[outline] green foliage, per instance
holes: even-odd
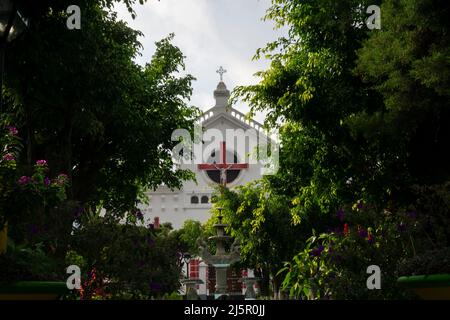
[[[87,266],[87,263],[84,257],[73,250],[70,250],[66,252],[66,254],[65,261],[68,266],[70,265],[74,265],[78,266],[81,270],[86,270]]]
[[[333,235],[326,234],[322,234],[318,237],[314,235],[306,241],[305,248],[293,257],[292,262],[286,262],[284,268],[280,269],[279,273],[285,276],[282,284],[283,288],[288,289],[291,297],[306,299],[318,299],[330,297],[331,292],[329,282],[334,280],[335,274],[331,259],[330,253],[335,240]],[[314,248],[319,243],[318,247]]]
[[[7,65],[8,74],[3,90],[5,97],[4,111],[9,112],[8,122],[2,120],[2,159],[5,145],[13,146],[10,140],[3,140],[4,124],[15,123],[20,130],[14,139],[23,143],[24,148],[13,155],[15,160],[1,161],[0,187],[1,191],[0,224],[4,221],[4,212],[8,214],[9,236],[18,242],[31,246],[35,243],[42,243],[42,249],[46,256],[56,256],[58,261],[78,265],[83,269],[83,283],[82,298],[144,298],[155,297],[178,290],[180,267],[178,240],[166,225],[157,231],[135,226],[141,219],[141,214],[136,208],[137,201],[144,200],[144,191],[164,183],[171,188],[180,187],[183,180],[192,178],[192,173],[174,168],[170,152],[177,142],[171,140],[172,130],[179,128],[191,129],[199,111],[187,104],[192,91],[191,84],[194,79],[191,75],[180,75],[185,67],[183,53],[171,43],[175,35],[170,35],[156,43],[156,50],[150,62],[144,66],[137,65],[135,59],[142,47],[137,38],[142,34],[118,19],[113,7],[115,0],[86,1],[51,1],[21,2],[20,7],[30,20],[27,31],[8,46]],[[66,29],[67,8],[70,4],[81,7],[82,25],[80,30]],[[132,5],[137,1],[123,0],[133,17]],[[38,159],[47,159],[48,166],[34,165]],[[98,215],[101,208],[106,208],[106,217],[100,219]],[[117,224],[121,217],[126,224]]]
[[[383,96],[384,108],[373,114],[364,114],[357,120],[362,128],[368,123],[376,121],[379,127],[392,128],[387,131],[392,142],[387,144],[385,140],[371,139],[372,143],[376,143],[380,149],[396,148],[397,161],[404,164],[397,173],[402,176],[406,173],[411,177],[412,183],[423,184],[434,184],[448,181],[450,177],[448,152],[445,152],[450,136],[450,131],[447,124],[450,117],[450,41],[448,35],[450,27],[448,16],[449,5],[447,1],[417,0],[407,0],[397,1],[387,0],[382,2],[381,8],[383,23],[381,30],[372,34],[364,43],[359,53],[356,70],[357,74]],[[411,181],[404,181],[405,185]]]
[[[331,232],[323,233],[318,236],[313,235],[308,241],[304,250],[295,256],[280,272],[285,274],[283,285],[291,290],[292,295],[308,299],[395,299],[408,297],[397,286],[399,257],[412,257],[417,250],[423,250],[427,247],[427,243],[421,234],[421,222],[410,215],[410,212],[401,211],[393,213],[388,211],[379,212],[372,207],[365,204],[364,208],[349,208],[341,213],[344,217],[340,226]],[[366,271],[369,265],[376,265],[381,268],[382,290],[367,290],[366,282],[368,275]]]
[[[75,264],[76,260],[83,262],[83,299],[89,299],[98,296],[105,298],[130,298],[137,299],[155,297],[160,297],[164,294],[177,291],[180,285],[179,280],[181,269],[178,247],[178,242],[175,235],[164,229],[157,230],[131,225],[122,225],[112,220],[104,218],[97,218],[84,223],[83,227],[75,231],[72,251],[69,257]]]
[[[65,276],[63,265],[53,256],[47,254],[42,244],[37,244],[32,247],[28,247],[23,245],[16,245],[11,240],[8,245],[7,252],[4,254],[0,255],[0,284],[12,283],[16,281],[52,281],[63,280]]]
[[[141,214],[136,208],[137,201],[144,200],[144,191],[154,188],[163,183],[171,188],[180,187],[182,181],[193,177],[192,173],[174,168],[170,152],[177,142],[171,140],[172,130],[179,128],[191,129],[199,110],[188,105],[193,77],[184,73],[184,55],[172,42],[174,35],[170,35],[156,43],[156,50],[151,60],[144,66],[137,65],[135,59],[142,47],[137,39],[142,34],[118,19],[113,7],[115,0],[88,1],[50,1],[20,3],[30,22],[26,32],[9,45],[6,57],[7,73],[4,89],[5,98],[4,111],[8,111],[8,122],[2,120],[2,138],[4,124],[15,123],[19,130],[16,139],[25,147],[14,155],[14,161],[0,163],[0,170],[9,170],[11,177],[6,179],[6,171],[2,171],[0,177],[1,200],[0,223],[4,221],[4,213],[8,214],[9,236],[20,244],[42,243],[47,254],[54,254],[61,260],[76,258],[65,251],[81,255],[87,267],[95,266],[96,257],[77,250],[72,232],[75,225],[78,234],[87,220],[82,217],[96,216],[103,207],[108,217],[123,218],[128,224],[137,224],[141,219]],[[111,266],[102,263],[88,278],[94,288],[99,281],[94,275],[110,274],[118,279],[117,286],[123,285],[125,293],[135,295],[156,295],[149,288],[149,281],[153,281],[154,289],[160,281],[167,290],[177,287],[176,266],[171,257],[164,258],[163,253],[172,254],[175,241],[166,229],[155,239],[160,249],[153,251],[134,251],[127,239],[121,248],[114,240],[113,231],[123,232],[119,227],[108,229],[100,224],[85,226],[91,231],[84,239],[87,252],[97,247],[88,245],[97,241],[97,232],[106,232],[116,247],[112,248],[104,242],[96,252],[101,257],[104,249],[112,260],[114,249],[120,258],[129,254],[133,258],[113,260]],[[154,274],[139,272],[134,276],[126,263],[151,254],[151,260],[159,259],[161,267],[155,266]],[[66,26],[68,5],[79,5],[82,15],[81,30],[68,30]],[[38,159],[46,159],[49,167],[33,166]],[[134,14],[131,6],[137,1],[125,0],[128,9]],[[167,278],[162,277],[160,268],[167,270]],[[163,237],[169,239],[168,244],[159,243]],[[96,295],[93,290],[85,294],[92,297]],[[5,150],[2,140],[2,158]],[[115,288],[115,294],[119,295],[119,289]],[[86,274],[93,270],[82,270]]]
[[[310,237],[307,242],[304,250],[297,254],[279,273],[285,276],[283,286],[291,290],[291,294],[299,298],[314,299],[332,298],[337,299],[369,299],[410,298],[407,294],[398,288],[396,282],[397,277],[401,275],[445,273],[447,269],[449,237],[448,224],[448,184],[429,187],[422,187],[415,190],[416,202],[406,208],[390,208],[379,212],[376,207],[359,201],[352,206],[338,211],[336,225],[333,231]],[[382,290],[367,290],[366,285],[367,274],[366,270],[369,265],[378,265],[382,272]]]
[[[162,298],[162,300],[183,300],[183,295],[181,295],[177,293],[174,292],[170,294],[165,294]]]
[[[399,260],[424,252],[427,247],[448,247],[448,206],[446,202],[449,192],[444,183],[449,180],[447,147],[450,136],[447,124],[450,118],[448,92],[449,69],[448,3],[444,1],[418,0],[406,1],[381,1],[381,30],[368,30],[363,23],[367,6],[378,2],[344,1],[274,0],[265,17],[289,29],[288,35],[258,50],[255,59],[264,55],[272,60],[270,68],[257,74],[262,78],[258,85],[236,88],[234,98],[240,97],[251,104],[252,112],[267,111],[266,127],[279,128],[281,143],[280,168],[276,175],[264,178],[265,189],[257,191],[253,198],[258,208],[271,199],[284,198],[282,207],[289,211],[295,228],[299,227],[298,238],[301,243],[300,248],[279,275],[285,275],[285,288],[290,288],[298,298],[401,298],[406,296],[395,285]],[[383,290],[368,291],[365,285],[367,265],[378,264],[383,272]],[[342,207],[353,213],[347,222],[346,236],[328,230],[343,227],[334,214]],[[353,207],[357,199],[371,204],[363,214]],[[236,212],[250,201],[240,198],[232,206]],[[410,222],[404,213],[413,210],[418,211],[418,219]],[[270,239],[277,238],[280,233],[272,232],[261,236]],[[251,223],[257,227],[261,220],[256,214]],[[369,234],[374,238],[361,237],[360,232]],[[331,240],[333,251],[328,249]]]
[[[229,225],[228,230],[230,235],[240,240],[241,256],[241,265],[255,269],[264,277],[273,276],[275,288],[279,285],[277,273],[285,261],[291,258],[301,246],[303,240],[300,226],[292,227],[287,197],[271,192],[265,180],[250,183],[232,190],[222,188],[218,191],[223,193],[217,195],[217,201],[214,208],[222,207],[223,221]],[[216,209],[212,217],[208,222],[207,228],[212,229],[218,213]]]
[[[142,196],[142,191],[164,183],[172,188],[180,186],[181,180],[193,177],[186,170],[174,170],[170,152],[176,143],[171,141],[171,132],[177,128],[191,128],[198,111],[188,106],[187,101],[192,91],[191,84],[194,78],[190,75],[176,76],[184,69],[183,56],[179,49],[171,44],[173,34],[156,43],[157,48],[152,60],[144,68],[133,62],[142,45],[136,39],[141,33],[130,28],[123,22],[118,20],[114,12],[103,9],[97,2],[77,1],[71,3],[79,5],[83,14],[82,30],[70,31],[65,27],[66,7],[56,3],[42,4],[41,13],[33,17],[29,30],[23,37],[12,44],[8,62],[10,75],[7,83],[13,103],[7,106],[15,111],[18,125],[23,133],[27,152],[21,160],[29,164],[35,159],[47,159],[52,169],[57,172],[66,172],[71,180],[70,198],[84,207],[95,208],[100,204],[112,214],[121,215],[133,209],[138,198]]]
[[[197,239],[204,238],[204,229],[200,222],[188,219],[183,224],[182,228],[178,231],[179,235],[178,236],[180,240],[183,247],[184,251],[189,253],[192,255],[197,255],[199,252],[198,244],[197,243]]]
[[[7,208],[11,198],[17,186],[18,174],[16,158],[18,158],[21,148],[21,144],[16,127],[8,125],[8,119],[3,114],[1,117],[0,130],[0,229],[2,229],[9,215],[8,209]]]
[[[440,274],[450,274],[450,247],[440,249],[430,250],[420,255],[416,256],[411,259],[403,261],[399,267],[399,275],[402,276],[423,275]]]

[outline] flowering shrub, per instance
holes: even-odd
[[[66,263],[79,265],[82,271],[81,288],[73,298],[78,299],[124,299],[159,298],[168,293],[176,292],[180,286],[179,280],[181,269],[179,257],[177,235],[164,227],[157,229],[129,224],[120,224],[110,217],[94,217],[88,218],[83,216],[83,227],[74,229],[73,240],[71,245],[72,251],[66,257]]]
[[[4,224],[6,221],[6,212],[5,208],[16,186],[17,168],[16,160],[22,147],[18,136],[18,130],[13,126],[7,126],[0,129],[0,230],[2,229]]]
[[[417,241],[420,237],[421,225],[413,211],[399,210],[395,213],[385,210],[381,213],[370,206],[359,202],[351,208],[339,209],[336,214],[338,226],[329,232],[311,237],[307,242],[304,250],[295,256],[292,261],[286,263],[284,268],[279,272],[285,275],[283,288],[289,288],[293,296],[306,299],[378,299],[401,298],[406,297],[406,293],[397,287],[396,280],[398,276],[398,265],[401,257],[412,257],[417,250],[422,250],[424,246],[423,241]],[[369,290],[366,285],[366,281],[369,275],[366,271],[369,265],[377,265],[381,268],[382,290]]]
[[[42,235],[48,226],[57,224],[51,212],[55,211],[66,199],[66,190],[70,180],[66,174],[60,174],[55,177],[51,177],[49,167],[47,161],[43,159],[38,159],[31,168],[18,162],[22,147],[18,128],[9,125],[2,128],[0,137],[1,143],[0,166],[0,230],[6,221],[8,224],[8,235],[13,237],[13,239],[19,243],[26,242],[34,237],[33,243],[37,243],[46,240],[35,236],[39,234]]]
[[[22,175],[17,181],[19,187],[17,191],[32,201],[39,201],[45,205],[54,205],[66,199],[65,189],[68,185],[69,180],[67,174],[60,174],[53,179],[50,179],[47,174],[49,170],[46,160],[38,160],[34,166],[31,176]],[[34,200],[30,199],[34,197]]]
[[[303,299],[320,299],[330,297],[332,290],[331,283],[336,275],[333,270],[332,255],[334,248],[333,248],[336,238],[334,234],[322,234],[319,236],[314,235],[306,241],[305,249],[296,255],[291,262],[285,263],[285,267],[280,270],[278,274],[286,274],[282,286],[283,289],[289,289],[290,296]]]
[[[69,182],[67,175],[61,174],[52,179],[48,175],[49,169],[45,160],[38,160],[33,167],[30,175],[21,175],[15,179],[11,189],[11,192],[8,198],[8,203],[4,204],[5,216],[13,223],[19,223],[27,221],[36,223],[36,219],[41,221],[48,212],[63,202],[66,198],[66,188]]]

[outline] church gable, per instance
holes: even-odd
[[[208,119],[202,124],[205,129],[211,129],[223,127],[228,128],[237,129],[241,129],[246,130],[251,128],[249,125],[233,117],[229,114],[222,113]]]
[[[233,108],[229,104],[230,92],[223,81],[220,81],[214,93],[216,103],[214,107],[204,112],[202,116],[198,119],[199,121],[205,129],[227,129],[229,128],[255,131],[255,135],[262,133],[263,135],[263,126],[256,121],[247,118],[244,114]]]
[[[184,164],[182,168],[191,170],[196,175],[196,181],[185,181],[180,190],[169,191],[162,188],[147,193],[151,198],[149,207],[142,210],[150,217],[160,217],[162,222],[171,222],[175,228],[181,227],[186,218],[205,222],[210,215],[211,204],[210,200],[216,185],[221,184],[230,188],[261,178],[261,164],[256,161],[253,154],[261,137],[266,138],[261,124],[248,118],[243,114],[229,105],[230,92],[222,80],[222,73],[221,80],[214,91],[215,105],[204,113],[196,122],[205,130],[212,129],[217,129],[222,133],[222,137],[216,137],[217,132],[205,137],[202,147],[202,153],[203,159],[198,163]],[[232,133],[232,138],[227,136]]]

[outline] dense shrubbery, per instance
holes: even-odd
[[[388,211],[378,212],[369,206],[358,203],[354,209],[340,209],[337,213],[338,224],[336,228],[327,233],[320,234],[309,239],[304,250],[293,258],[281,272],[285,274],[284,286],[291,289],[291,293],[297,297],[314,298],[353,299],[387,299],[407,297],[397,286],[396,281],[398,274],[397,266],[399,261],[399,257],[410,257],[425,244],[416,237],[420,234],[418,221],[412,212],[392,212]],[[367,268],[372,265],[377,265],[381,269],[382,290],[368,290],[366,284],[368,276]]]
[[[180,286],[181,259],[178,240],[175,234],[165,225],[160,229],[119,223],[113,219],[105,218],[92,218],[75,231],[71,248],[66,257],[67,264],[78,265],[82,271],[82,287],[81,297],[85,299],[98,298],[104,299],[131,298],[159,298],[168,293],[177,292]]]
[[[180,187],[181,181],[193,176],[185,170],[174,170],[170,151],[177,142],[171,140],[171,132],[177,128],[192,128],[199,110],[186,104],[191,93],[192,75],[179,73],[185,68],[182,51],[172,44],[173,34],[159,41],[151,61],[144,66],[138,65],[134,60],[141,47],[138,38],[140,34],[118,19],[113,7],[114,1],[71,1],[66,0],[23,4],[29,22],[27,31],[9,45],[5,63],[8,67],[8,77],[4,81],[0,144],[0,232],[8,221],[8,237],[17,244],[17,250],[9,249],[0,266],[3,280],[40,280],[65,279],[68,263],[81,264],[84,284],[83,298],[131,297],[157,297],[174,292],[179,288],[179,238],[165,229],[157,231],[137,226],[143,214],[135,207],[140,200],[145,201],[144,191],[162,184],[172,187]],[[71,33],[66,26],[66,7],[78,4],[83,12],[83,29]],[[99,219],[101,209],[106,209],[108,219]],[[131,12],[134,0],[125,3]],[[53,261],[55,266],[45,269]],[[9,114],[8,121],[2,115]]]
[[[46,234],[44,226],[50,224],[53,219],[52,213],[57,212],[59,207],[66,199],[66,189],[68,185],[67,175],[61,174],[51,179],[48,174],[49,170],[46,160],[38,160],[32,168],[17,165],[22,147],[19,136],[19,130],[14,126],[8,125],[2,128],[0,145],[1,149],[0,168],[0,230],[7,230],[10,239],[6,245],[7,250],[5,254],[0,255],[0,282],[9,283],[19,280],[64,280],[63,265],[55,256],[55,252],[51,250],[52,244],[51,234]]]
[[[58,281],[64,281],[65,279],[64,269],[65,267],[61,260],[56,259],[48,254],[41,244],[37,244],[32,246],[17,246],[11,241],[5,254],[0,255],[0,264],[1,268],[0,277],[0,284],[9,284],[18,281]]]
[[[280,211],[292,218],[291,231],[298,227],[299,233],[291,238],[290,243],[302,242],[280,275],[285,275],[284,285],[301,298],[403,298],[406,294],[395,286],[400,262],[434,249],[450,246],[449,183],[450,178],[448,144],[450,137],[449,62],[447,58],[450,46],[448,18],[445,13],[449,8],[447,1],[419,0],[381,0],[382,30],[370,30],[364,27],[364,8],[375,3],[368,1],[347,0],[338,2],[330,0],[274,0],[266,17],[289,29],[288,35],[257,51],[257,56],[267,55],[273,61],[268,69],[259,73],[261,80],[257,85],[238,88],[234,94],[251,103],[252,111],[268,112],[267,127],[280,129],[280,170],[275,175],[263,178],[261,185],[265,187],[253,194],[250,185],[235,197],[237,203],[218,200],[229,208],[247,207],[249,234],[264,222],[267,204],[276,201]],[[382,272],[382,290],[367,290],[367,266],[377,264]],[[278,227],[263,238],[274,239],[283,238]],[[250,238],[243,239],[256,244],[259,240]],[[259,199],[257,205],[250,207],[255,199]],[[263,247],[257,253],[265,253]]]
[[[399,267],[399,275],[402,276],[419,275],[442,274],[450,274],[450,247],[445,248],[430,250],[426,252],[409,259],[404,260]]]

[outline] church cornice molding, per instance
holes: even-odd
[[[243,129],[254,129],[259,132],[266,134],[263,128],[262,124],[252,119],[248,119],[248,117],[244,114],[234,108],[229,106],[224,113],[224,111],[217,111],[216,107],[213,107],[204,112],[201,117],[199,117],[198,121],[202,126],[206,127],[212,123],[216,120],[222,117],[227,119]]]

